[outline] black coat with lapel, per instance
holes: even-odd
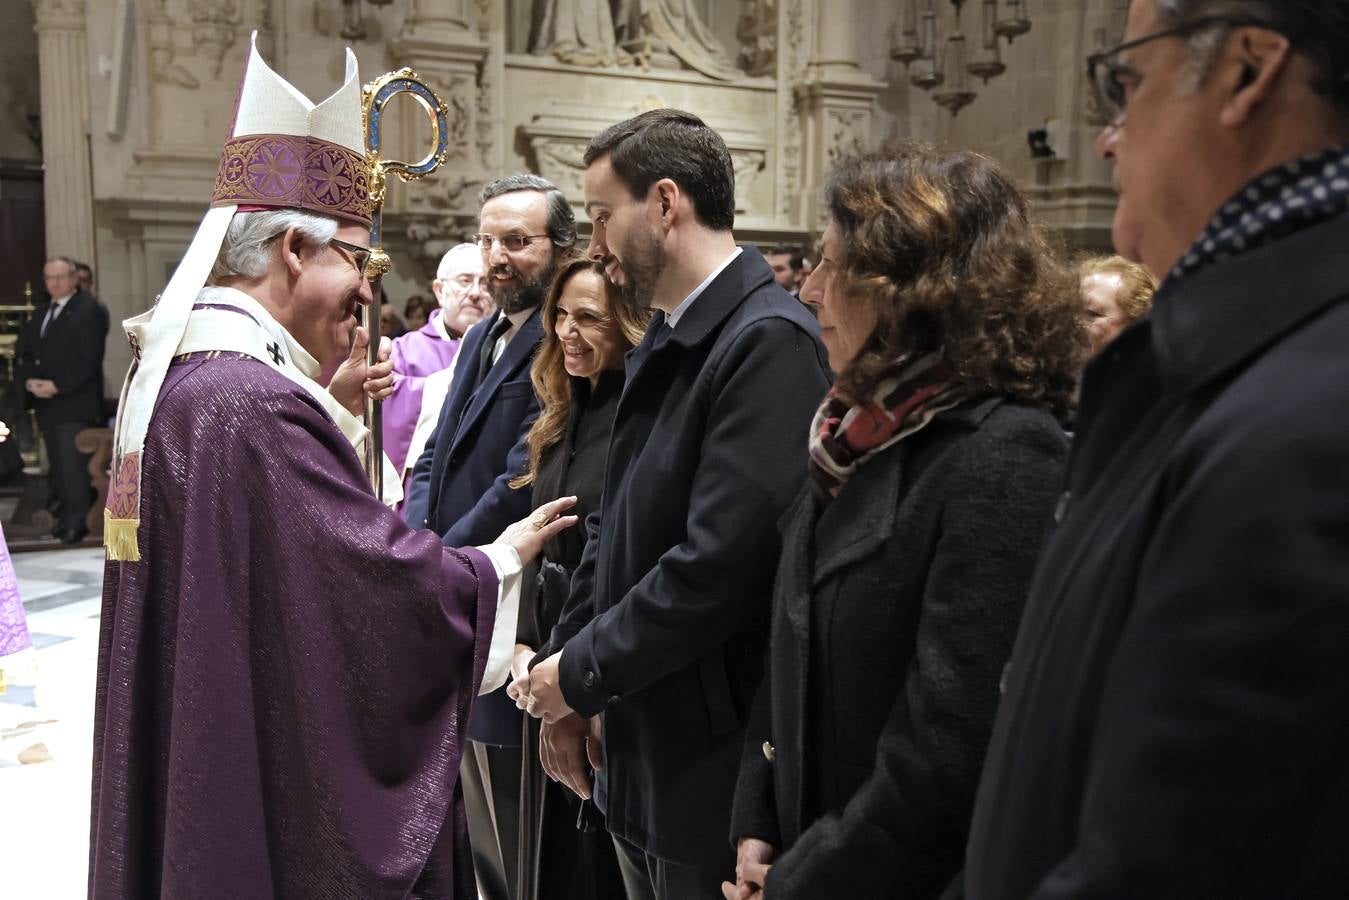
[[[999,680],[1012,646],[1039,550],[1062,480],[1068,440],[1049,412],[994,399],[972,401],[937,416],[928,426],[866,461],[825,508],[808,485],[783,519],[783,553],[775,585],[769,672],[755,701],[738,786],[731,838],[759,837],[781,850],[765,887],[770,898],[936,896],[959,868],[979,772],[996,710]]]
[[[17,376],[21,387],[30,378],[49,379],[55,382],[58,392],[53,398],[41,399],[25,394],[44,425],[63,423],[97,423],[103,416],[102,371],[107,330],[106,317],[92,297],[78,290],[66,303],[61,313],[50,323],[44,335],[40,328],[50,309],[50,303],[37,308],[20,333],[17,349]]]
[[[476,382],[480,352],[500,311],[469,329],[455,362],[455,374],[439,421],[413,471],[404,517],[412,526],[434,529],[448,546],[484,545],[494,540],[506,526],[525,517],[530,510],[528,490],[511,488],[508,482],[527,467],[527,455],[523,440],[539,409],[529,377],[530,364],[542,333],[540,313],[536,309],[507,345],[502,357],[492,366],[480,387]]]
[[[566,701],[583,716],[604,712],[605,765],[597,790],[611,831],[654,856],[733,874],[725,837],[747,710],[761,673],[773,571],[780,548],[776,522],[805,478],[804,451],[810,418],[828,388],[827,366],[816,323],[803,306],[774,283],[771,271],[758,251],[748,247],[718,275],[672,331],[660,314],[627,361],[628,378],[615,418],[598,534],[588,542],[562,623],[553,631],[552,649],[564,646],[560,678]]]
[[[469,329],[455,361],[455,374],[438,423],[414,469],[404,516],[410,525],[433,529],[447,546],[476,546],[493,542],[507,526],[527,516],[530,510],[530,490],[510,488],[509,482],[527,467],[526,435],[539,410],[528,372],[542,332],[540,313],[537,309],[519,328],[481,384],[477,384],[479,357],[493,323],[502,315],[500,311]],[[501,746],[519,746],[521,734],[519,712],[503,689],[478,700],[471,716],[469,734],[473,740]]]
[[[1088,368],[1061,521],[1042,558],[1013,657],[976,807],[965,880],[969,898],[1336,898],[1349,896],[1349,429],[1349,266],[1349,217],[1341,216],[1162,286],[1150,316],[1117,339]]]

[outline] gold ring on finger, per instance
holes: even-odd
[[[531,524],[538,530],[543,528],[547,525],[549,520],[547,514],[543,512],[538,512],[530,520]]]

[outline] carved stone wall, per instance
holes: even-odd
[[[310,97],[324,97],[340,80],[344,43],[356,50],[365,80],[397,66],[412,65],[443,94],[450,109],[451,155],[440,174],[408,188],[393,186],[386,209],[385,241],[396,263],[386,291],[395,304],[426,286],[441,251],[476,230],[477,193],[484,182],[517,169],[534,169],[553,179],[580,205],[581,153],[588,139],[608,124],[655,105],[692,109],[724,133],[737,173],[737,235],[743,240],[813,242],[822,225],[819,190],[824,170],[841,156],[894,136],[919,136],[992,154],[1029,188],[1042,214],[1080,246],[1102,245],[1114,204],[1107,167],[1091,154],[1095,131],[1081,74],[1083,57],[1119,30],[1123,0],[1036,0],[1033,30],[1002,51],[1008,72],[981,89],[977,99],[954,119],[908,82],[904,68],[888,58],[897,6],[892,0],[699,0],[689,5],[670,0],[671,16],[692,10],[701,18],[696,40],[652,32],[659,51],[646,58],[640,34],[624,62],[584,65],[528,51],[532,16],[546,0],[224,0],[27,0],[36,10],[43,61],[42,134],[68,133],[71,144],[85,146],[83,171],[74,155],[48,161],[48,221],[88,229],[101,292],[118,319],[143,309],[161,288],[203,214],[251,30],[256,28],[269,62]],[[386,146],[411,160],[421,156],[428,134],[424,114],[411,104],[387,118]],[[0,111],[11,125],[1,147],[22,146],[27,137],[12,131],[34,101],[19,72],[0,87]],[[1059,159],[1035,163],[1026,149],[1026,130],[1056,121]],[[0,56],[12,69],[33,44],[32,34],[0,33]],[[118,383],[130,356],[116,339],[109,344],[109,383]],[[80,253],[78,242],[62,237],[60,249]]]

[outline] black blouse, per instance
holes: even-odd
[[[625,378],[622,370],[603,371],[593,389],[589,379],[572,378],[572,403],[567,428],[561,440],[546,450],[540,461],[532,492],[532,502],[535,507],[562,496],[576,495],[578,500],[573,512],[581,519],[577,525],[564,531],[545,545],[541,561],[533,567],[534,600],[522,610],[518,640],[535,647],[540,646],[557,622],[566,599],[572,573],[581,560],[585,542],[584,519],[600,508],[610,434]]]

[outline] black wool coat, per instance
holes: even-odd
[[[658,313],[644,339],[627,357],[627,380],[614,421],[602,508],[572,584],[571,598],[547,649],[563,649],[559,680],[566,700],[582,716],[604,713],[604,763],[595,791],[610,831],[655,856],[733,875],[725,838],[746,716],[762,672],[772,578],[779,549],[778,520],[805,477],[804,449],[811,416],[828,389],[828,369],[817,323],[801,304],[777,286],[760,252],[746,247],[706,288],[672,330]]]
[[[1052,517],[1069,441],[1048,411],[989,397],[939,414],[928,426],[864,462],[826,508],[807,485],[783,520],[783,553],[775,585],[769,672],[756,698],[740,773],[731,838],[758,837],[780,849],[764,891],[768,898],[934,898],[959,868],[980,767],[994,717],[1000,677],[1012,646],[1042,538]]]
[[[971,900],[1070,898],[1349,898],[1349,411],[1349,216],[1341,216],[1162,286],[1149,318],[1120,336],[1087,370],[1061,521],[1045,548],[1013,657],[974,815],[965,882]]]
[[[56,396],[43,400],[25,392],[26,401],[35,411],[40,424],[44,426],[62,423],[98,423],[103,415],[103,382],[102,371],[108,326],[106,311],[101,310],[97,301],[85,292],[77,291],[67,302],[63,310],[42,335],[41,327],[50,309],[50,303],[38,307],[19,333],[16,349],[16,378],[21,388],[28,378],[49,379],[55,382],[58,392]]]

